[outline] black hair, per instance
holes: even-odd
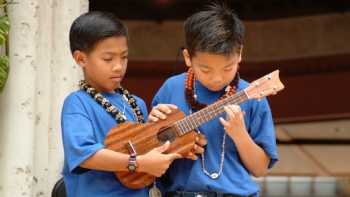
[[[194,56],[196,52],[205,52],[223,55],[229,55],[235,52],[240,52],[243,45],[244,33],[244,26],[241,21],[233,11],[226,4],[222,3],[213,3],[209,5],[208,4],[207,9],[198,12],[187,18],[184,24],[185,36],[185,41],[186,47],[189,52],[190,56]]]
[[[92,51],[97,43],[102,40],[110,37],[117,36],[115,37],[123,36],[128,37],[128,32],[127,27],[113,14],[108,12],[94,11],[83,14],[74,20],[73,24],[71,25],[69,37],[71,53],[73,54],[75,50],[79,50],[87,53]]]

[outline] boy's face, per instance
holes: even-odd
[[[92,51],[87,54],[83,52],[77,51],[74,53],[74,57],[77,63],[83,68],[84,72],[85,80],[92,86],[101,92],[112,92],[119,87],[122,80],[126,72],[128,57],[128,51],[127,38],[123,36],[118,37],[110,37],[105,39],[98,42]]]
[[[237,72],[239,64],[241,61],[241,53],[234,53],[228,56],[223,55],[219,55],[205,52],[196,52],[194,56],[191,58],[187,50],[188,49],[184,49],[183,53],[185,60],[185,62],[188,67],[192,67],[195,77],[198,80],[207,88],[212,91],[220,91],[229,84],[234,78]]]

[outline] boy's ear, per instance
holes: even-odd
[[[192,65],[190,55],[187,49],[183,49],[183,51],[182,51],[185,62],[185,63],[188,67],[192,67]]]
[[[76,63],[80,65],[82,68],[86,67],[86,62],[87,62],[86,58],[86,54],[84,52],[77,50],[73,52],[73,58],[75,59]]]
[[[239,57],[238,63],[240,63],[242,59],[243,45],[242,45],[239,50],[239,55],[238,53]]]

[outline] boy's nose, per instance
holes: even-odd
[[[213,76],[212,80],[214,84],[215,83],[222,83],[223,81],[223,77],[218,75],[219,76]]]
[[[112,71],[116,71],[121,70],[122,66],[122,64],[120,63],[115,63],[112,68]]]

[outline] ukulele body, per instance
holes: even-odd
[[[120,124],[109,131],[104,142],[107,149],[127,154],[130,154],[130,145],[132,145],[137,155],[142,155],[163,144],[167,141],[171,142],[170,146],[166,153],[178,153],[186,157],[191,151],[195,144],[195,140],[198,133],[194,131],[190,131],[183,135],[180,135],[180,129],[173,125],[175,122],[184,118],[185,114],[177,109],[168,114],[166,120],[159,120],[154,123],[144,123],[146,124],[128,122]],[[132,172],[115,172],[118,179],[124,186],[134,189],[139,189],[147,186],[153,183],[156,177],[145,173]]]

